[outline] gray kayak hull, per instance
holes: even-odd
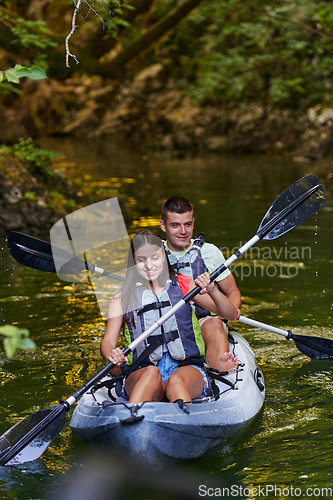
[[[72,429],[81,441],[89,444],[102,445],[126,451],[127,456],[154,464],[175,459],[188,459],[202,456],[217,446],[228,446],[245,433],[262,408],[265,396],[264,379],[262,372],[249,345],[241,335],[233,334],[234,343],[230,344],[230,349],[234,351],[241,365],[238,371],[224,377],[233,385],[233,389],[223,382],[216,382],[221,393],[218,400],[211,398],[205,401],[188,404],[189,413],[185,413],[176,403],[162,402],[148,402],[141,405],[118,403],[112,404],[106,388],[99,389],[93,395],[89,392],[82,397],[74,411],[70,425]]]

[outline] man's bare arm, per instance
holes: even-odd
[[[231,273],[228,277],[218,282],[217,281],[218,286],[224,295],[226,295],[231,302],[238,308],[240,308],[241,304],[241,294],[238,288],[235,280]]]

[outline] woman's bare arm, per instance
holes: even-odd
[[[214,283],[210,283],[209,273],[202,273],[195,281],[191,280],[189,290],[190,291],[198,285],[202,287],[202,292],[192,299],[193,301],[200,306],[228,320],[237,320],[240,314],[239,309],[223,294],[217,288]]]
[[[106,361],[110,361],[116,365],[120,366],[123,361],[127,362],[127,359],[119,348],[116,347],[121,329],[123,321],[123,313],[121,303],[121,293],[115,295],[110,304],[108,311],[108,318],[106,329],[100,347],[100,351],[102,356]]]

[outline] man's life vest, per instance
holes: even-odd
[[[150,353],[149,358],[152,363],[156,364],[162,357],[163,349],[167,349],[173,358],[180,361],[192,358],[203,356],[205,352],[204,345],[199,324],[191,305],[187,303],[153,333],[146,341],[141,343],[129,356],[128,365],[132,365],[151,343],[155,341],[156,348]],[[151,326],[164,314],[169,311],[171,307],[184,298],[184,296],[178,284],[178,278],[172,279],[168,279],[164,289],[157,295],[152,291],[145,288],[141,283],[137,283],[137,287],[133,290],[132,301],[134,324],[133,324],[130,312],[125,314],[125,326],[124,330],[125,340],[125,344],[128,345]],[[156,343],[156,337],[160,339]]]
[[[202,257],[201,250],[202,247],[205,242],[205,233],[200,233],[198,237],[195,238],[191,247],[186,254],[178,258],[165,246],[165,249],[169,259],[170,263],[175,270],[176,271],[194,280],[200,275],[208,270]],[[198,319],[208,316],[214,316],[211,312],[195,304],[194,306],[195,313]]]

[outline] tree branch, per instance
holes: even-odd
[[[99,69],[100,74],[104,74],[109,76],[113,73],[117,73],[118,69],[122,68],[134,57],[150,46],[164,35],[168,31],[173,28],[195,7],[203,1],[201,0],[185,0],[181,5],[173,9],[172,11],[157,22],[148,28],[144,34],[137,38],[129,45],[114,55],[114,49],[109,55],[105,54],[103,57],[103,61],[100,66]]]

